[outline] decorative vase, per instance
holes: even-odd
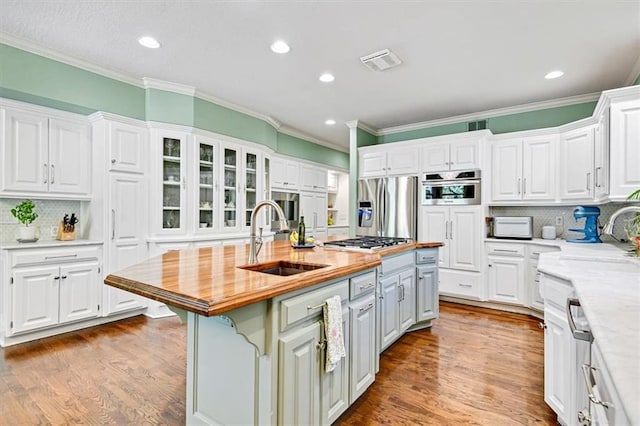
[[[26,241],[30,241],[35,240],[35,238],[36,228],[32,226],[31,227],[27,226],[22,226],[18,228],[19,234],[19,240]]]

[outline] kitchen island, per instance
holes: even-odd
[[[545,253],[541,256],[538,268],[543,275],[550,276],[571,284],[580,303],[603,363],[599,370],[607,370],[611,378],[612,394],[599,395],[606,401],[615,393],[621,401],[606,408],[607,416],[612,416],[611,411],[617,411],[617,418],[610,424],[640,424],[640,411],[638,403],[640,399],[640,259],[626,256],[623,251],[629,247],[610,244],[581,244],[561,243],[562,252]],[[576,412],[567,412],[565,418],[576,419]],[[586,401],[586,390],[582,389],[580,398]],[[603,380],[600,371],[596,374],[598,383]],[[578,374],[576,379],[581,385],[583,381],[582,375]],[[548,287],[555,290],[557,279]],[[594,364],[594,350],[592,349],[591,364]],[[578,406],[573,409],[580,410],[585,406]]]
[[[382,257],[442,245],[438,243],[410,243],[371,253],[331,250],[318,247],[311,249],[294,249],[286,242],[265,243],[259,258],[260,265],[271,268],[284,267],[287,274],[300,267],[304,272],[283,276],[256,271],[255,265],[247,266],[248,246],[213,247],[169,252],[108,276],[104,283],[165,303],[187,322],[187,424],[261,424],[332,423],[373,381],[377,360],[375,307],[376,269],[382,262]],[[334,371],[325,374],[323,356],[325,340],[320,318],[324,300],[338,294],[343,302],[343,324],[348,355]]]

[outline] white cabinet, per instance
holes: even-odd
[[[588,127],[575,130],[561,134],[560,144],[562,152],[561,154],[560,177],[560,198],[563,200],[591,200],[594,196],[594,131],[593,127]]]
[[[109,202],[108,206],[109,212],[107,226],[108,232],[106,236],[107,242],[107,256],[108,262],[107,273],[119,270],[144,260],[147,254],[146,239],[148,230],[147,217],[148,207],[146,185],[144,176],[128,173],[110,172],[108,184]],[[147,299],[130,292],[122,290],[109,286],[104,286],[104,304],[103,315],[110,315],[126,311],[147,307]]]
[[[155,218],[153,228],[163,233],[178,234],[186,232],[187,226],[187,216],[186,212],[187,206],[187,141],[188,135],[183,132],[152,130],[153,151],[158,155],[153,155],[156,166],[152,175],[159,186],[153,185],[155,198],[153,213]]]
[[[416,271],[417,276],[416,287],[416,322],[429,321],[438,317],[439,313],[438,284],[438,272],[437,261],[438,257],[437,253],[438,249],[433,248],[431,249],[424,249],[416,251],[416,262],[417,266]]]
[[[487,244],[488,282],[488,299],[492,301],[521,305],[524,305],[525,295],[525,262],[524,257],[525,249],[523,244]]]
[[[586,389],[582,375],[581,366],[589,363],[590,342],[575,340],[568,325],[566,306],[567,298],[576,297],[571,283],[542,273],[541,277],[544,297],[544,400],[558,416],[558,421],[563,424],[577,424],[577,411],[588,405]]]
[[[314,425],[319,424],[320,416],[320,383],[321,365],[320,360],[321,322],[317,321],[304,326],[279,339],[280,373],[278,419],[278,424],[293,425]]]
[[[113,121],[108,123],[108,145],[109,171],[116,171],[145,174],[146,169],[146,164],[148,153],[148,129],[137,126]]]
[[[337,172],[329,171],[328,170],[327,179],[327,191],[330,192],[334,192],[332,193],[338,192],[339,186],[339,176]]]
[[[621,201],[634,191],[640,187],[640,100],[634,100],[625,102],[613,103],[610,108],[610,158],[612,166],[610,172],[610,190],[609,199],[616,201]]]
[[[345,351],[346,355],[333,371],[321,375],[321,405],[320,409],[322,414],[321,424],[330,424],[336,421],[341,414],[350,406],[350,382],[351,356],[349,348],[351,340],[351,325],[352,317],[349,306],[345,303],[342,312],[342,329],[345,346]],[[355,321],[363,321],[356,317]]]
[[[327,192],[327,170],[319,167],[307,164],[301,164],[300,168],[301,184],[300,191]]]
[[[90,129],[88,123],[81,119],[50,118],[45,113],[16,109],[3,109],[3,143],[2,154],[4,167],[2,173],[2,190],[11,194],[37,194],[47,197],[48,194],[74,198],[87,198],[91,193],[91,148]]]
[[[378,314],[379,312],[379,337],[380,353],[396,340],[411,326],[416,323],[415,275],[415,262],[413,253],[409,252],[395,256],[383,258],[383,262],[380,268]]]
[[[598,124],[594,130],[594,200],[599,201],[606,199],[609,194],[609,173],[610,169],[609,132],[609,111],[607,110],[600,119]]]
[[[327,197],[326,193],[312,193],[302,192],[300,195],[300,216],[304,216],[307,236],[313,236],[316,238],[322,238],[327,236],[327,210],[326,205],[327,201]]]
[[[540,311],[544,311],[544,300],[541,293],[540,273],[537,269],[540,254],[548,252],[559,251],[559,247],[540,245],[528,245],[528,262],[525,287],[527,292],[528,297],[526,305],[531,308]]]
[[[522,200],[541,201],[551,201],[555,199],[556,193],[556,165],[555,161],[557,150],[557,136],[547,136],[499,141],[492,142],[492,172],[491,177],[492,201],[518,201]]]
[[[352,300],[349,307],[350,313],[351,330],[350,349],[350,381],[349,404],[354,403],[357,398],[364,393],[369,386],[374,382],[376,366],[376,333],[375,284],[368,293],[356,300]]]
[[[388,147],[380,148],[378,147],[374,150],[359,149],[359,174],[361,178],[404,175],[417,175],[419,172],[419,159],[417,147]]]
[[[3,251],[3,263],[11,266],[3,280],[6,287],[2,289],[2,294],[6,295],[7,300],[1,304],[0,312],[5,329],[0,330],[1,344],[6,344],[7,340],[17,335],[49,329],[45,334],[40,334],[35,338],[60,333],[54,327],[98,317],[100,306],[101,272],[100,268],[101,252],[98,245],[77,248],[63,247],[9,250]]]
[[[281,158],[273,157],[271,159],[270,171],[271,177],[271,185],[272,189],[282,189],[294,191],[300,189],[300,167],[299,163],[293,160],[286,160]]]
[[[483,228],[482,208],[478,206],[444,207],[437,206],[421,206],[418,228],[420,241],[444,242],[445,246],[439,249],[439,267],[473,271],[480,271],[481,263]]]
[[[456,141],[446,142],[428,143],[421,147],[420,152],[420,156],[421,172],[434,172],[452,170],[456,170],[475,169],[479,168],[479,142],[476,140],[472,141]]]

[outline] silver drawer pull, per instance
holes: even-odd
[[[359,289],[362,290],[368,289],[374,287],[374,284],[370,282],[366,285],[359,285]]]
[[[583,375],[587,389],[588,393],[588,397],[591,402],[598,405],[602,405],[603,407],[608,408],[612,404],[609,402],[600,400],[594,395],[593,391],[593,387],[597,385],[593,372],[597,371],[596,368],[586,364],[583,364],[582,367]]]
[[[518,253],[518,251],[516,250],[500,249],[495,249],[492,251],[497,252],[503,252],[514,253]]]
[[[359,311],[362,312],[370,310],[375,305],[372,303],[367,304],[369,305],[360,308]]]
[[[75,258],[79,255],[75,254],[73,254],[71,255],[50,256],[45,256],[45,260],[66,259],[64,258]]]
[[[567,298],[566,306],[567,316],[568,321],[571,332],[575,339],[580,340],[591,342],[593,341],[593,336],[591,332],[587,330],[581,330],[577,329],[575,324],[571,310],[571,306],[575,306],[580,307],[580,303],[578,299]]]
[[[322,303],[322,304],[314,306],[309,305],[307,306],[307,310],[309,311],[321,308],[326,304],[324,303]]]
[[[458,283],[459,286],[467,288],[472,288],[473,286],[472,284]]]

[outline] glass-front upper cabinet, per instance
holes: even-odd
[[[250,224],[251,212],[256,205],[258,196],[257,192],[258,176],[257,172],[258,160],[258,155],[250,152],[246,152],[245,155],[244,171],[245,175],[244,190],[244,225],[249,228]]]
[[[224,167],[223,172],[224,204],[222,229],[232,229],[237,227],[238,189],[239,153],[238,149],[227,147],[223,147],[223,153]]]
[[[196,149],[198,173],[197,176],[197,205],[195,222],[199,228],[200,232],[212,231],[217,225],[214,212],[217,211],[218,196],[216,176],[217,166],[216,144],[213,140],[202,137],[196,137]]]
[[[162,230],[181,230],[185,227],[184,220],[185,196],[186,184],[185,171],[186,137],[182,136],[170,137],[166,136],[161,137],[162,150]]]

